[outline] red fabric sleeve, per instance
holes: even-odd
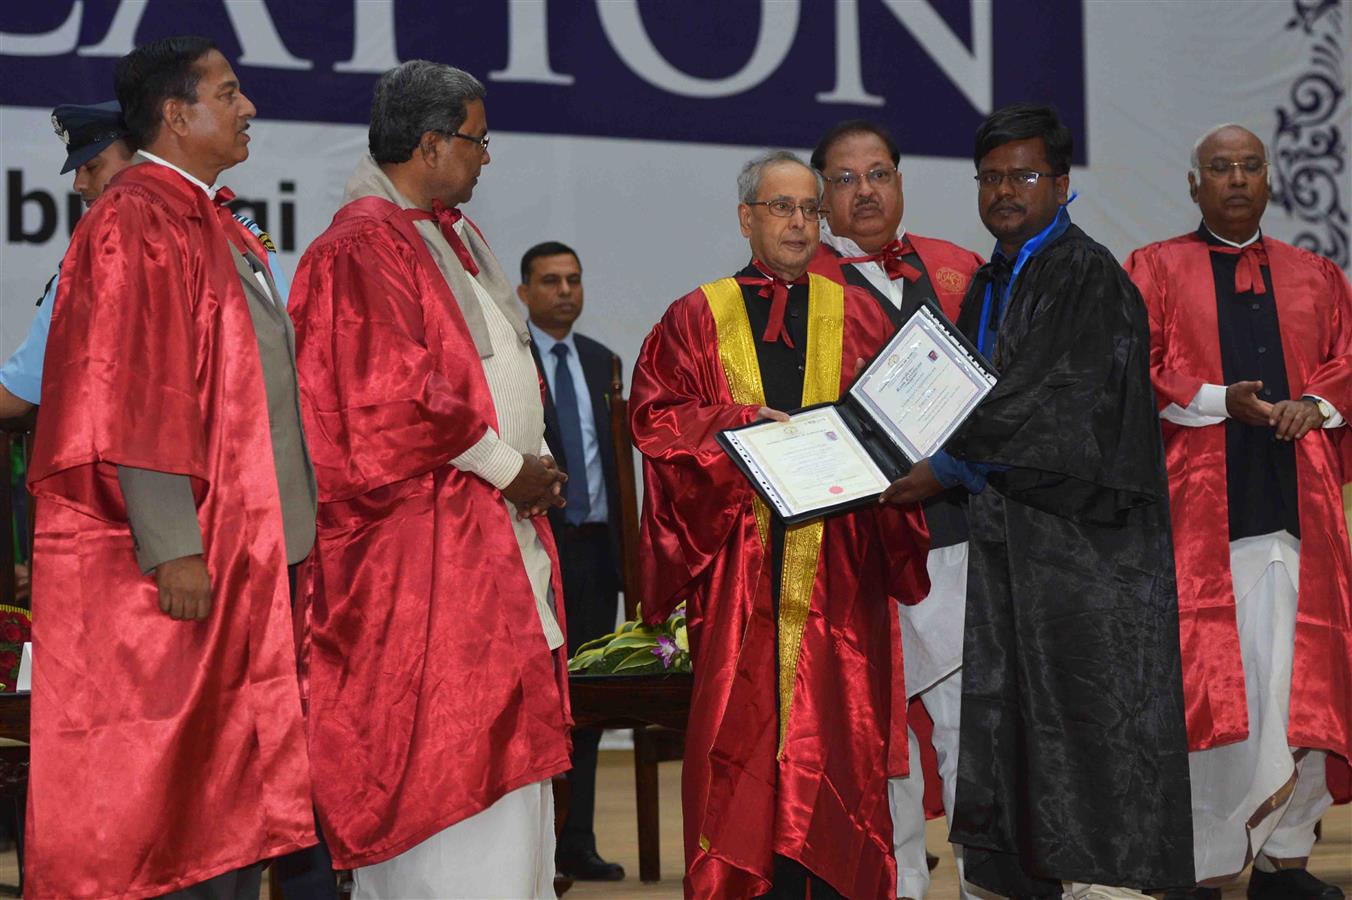
[[[1124,268],[1141,293],[1146,305],[1151,335],[1150,361],[1151,379],[1155,389],[1158,407],[1162,409],[1172,403],[1185,408],[1191,403],[1205,381],[1164,366],[1165,346],[1164,308],[1167,279],[1158,273],[1152,247],[1145,247],[1132,252],[1125,263]]]
[[[305,423],[322,502],[342,500],[431,471],[467,450],[485,434],[488,424],[444,370],[428,345],[427,298],[412,254],[380,227],[367,226],[341,232],[306,251],[291,289],[289,310],[296,327],[297,360]],[[438,336],[465,344],[456,361],[480,365],[468,334]]]
[[[702,292],[696,291],[674,304],[645,340],[635,367],[630,403],[633,440],[644,458],[644,510],[640,539],[642,596],[652,604],[643,615],[654,623],[665,617],[684,594],[685,587],[702,572],[723,547],[734,524],[745,514],[754,494],[750,484],[715,440],[718,431],[753,421],[759,410],[732,402],[718,357],[715,327]]]
[[[125,523],[127,515],[115,474],[117,464],[191,476],[200,500],[208,477],[208,445],[195,362],[214,338],[194,325],[194,309],[182,299],[191,296],[196,303],[223,302],[203,270],[210,264],[205,258],[193,272],[182,265],[194,255],[185,251],[146,255],[142,247],[182,247],[187,238],[168,209],[137,186],[110,190],[80,224],[63,264],[46,357],[44,396],[60,400],[43,404],[43,427],[39,429],[30,480],[36,495],[57,499],[95,518]]]
[[[1317,367],[1302,390],[1303,394],[1317,395],[1331,404],[1342,414],[1345,420],[1352,421],[1352,286],[1343,272],[1326,259],[1320,259],[1319,264],[1328,286],[1328,295],[1331,299],[1331,318],[1329,331],[1332,345],[1327,349],[1325,362]]]

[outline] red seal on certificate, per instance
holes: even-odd
[[[839,485],[833,485],[828,489],[831,494],[840,494],[844,492],[844,488]]]

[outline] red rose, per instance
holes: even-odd
[[[0,651],[0,673],[7,674],[17,666],[19,665],[20,659],[19,654],[11,650]]]
[[[24,643],[24,638],[23,629],[16,623],[11,620],[0,625],[0,639],[10,643]]]

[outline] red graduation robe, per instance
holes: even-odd
[[[1171,498],[1190,749],[1201,750],[1244,739],[1248,733],[1247,710],[1229,563],[1224,425],[1186,427],[1163,421]],[[1325,749],[1346,759],[1352,756],[1352,555],[1341,503],[1342,468],[1338,443],[1348,443],[1347,428],[1313,431],[1295,443],[1301,539],[1298,608],[1288,730],[1290,746]],[[1223,384],[1214,281],[1208,246],[1194,233],[1141,247],[1132,253],[1125,266],[1147,304],[1152,335],[1151,360],[1152,378],[1161,409],[1171,403],[1186,408],[1204,383]],[[1264,236],[1280,327],[1285,366],[1292,397],[1318,394],[1346,415],[1352,408],[1352,290],[1345,275],[1327,259]]]
[[[968,286],[976,271],[984,262],[980,256],[953,243],[941,239],[925,237],[907,232],[907,238],[920,258],[944,314],[952,321],[956,321]],[[942,781],[932,737],[933,723],[921,700],[917,696],[908,705],[908,722],[917,739],[924,779],[924,806],[926,819],[944,816]],[[839,255],[823,242],[810,264],[809,269],[842,285],[846,284]]]
[[[479,357],[458,304],[421,238],[391,202],[367,196],[345,206],[302,258],[290,294],[304,416],[319,487],[318,531],[304,601],[297,606],[298,639],[308,701],[307,720],[319,818],[338,869],[382,862],[487,807],[508,792],[567,770],[570,752],[565,653],[548,651],[531,588],[500,491],[448,463],[496,426],[495,410]],[[554,597],[562,598],[554,543],[545,517],[533,520],[554,563]]]
[[[924,558],[929,544],[919,512],[873,507],[796,527],[812,537],[798,544],[792,527],[786,539],[778,641],[772,609],[768,514],[743,475],[714,441],[717,431],[755,419],[760,375],[740,288],[727,278],[675,301],[646,340],[636,365],[631,401],[634,441],[645,457],[640,559],[645,616],[657,622],[685,599],[695,676],[683,774],[687,896],[750,897],[769,887],[774,853],[795,859],[849,897],[891,898],[896,884],[885,778],[905,771],[905,707],[896,601],[915,602],[929,590]],[[868,357],[890,335],[891,325],[871,297],[812,276],[804,401],[831,400],[850,382],[856,357]],[[830,313],[817,303],[825,285],[836,291],[835,342],[828,340]]]
[[[46,356],[42,418],[29,479],[38,502],[34,574],[34,670],[26,891],[30,897],[142,897],[164,893],[315,842],[303,727],[291,637],[287,567],[265,392],[252,321],[218,211],[202,191],[165,166],[145,164],[123,171],[79,225],[65,260]],[[193,480],[214,602],[206,622],[177,622],[159,610],[155,578],[140,574],[116,473],[117,464],[188,475]]]
[[[984,262],[979,255],[945,240],[920,236],[907,231],[906,236],[922,263],[933,287],[940,307],[949,319],[955,322],[968,286],[975,272]],[[841,284],[845,283],[839,255],[823,242],[809,265],[809,270]]]

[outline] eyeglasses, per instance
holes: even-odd
[[[1015,189],[1030,190],[1035,187],[1041,178],[1052,178],[1057,177],[1056,173],[1030,170],[1017,170],[1005,173],[991,171],[978,172],[974,177],[981,187],[997,189],[1007,178]]]
[[[458,138],[478,145],[482,151],[487,152],[491,138],[486,134],[482,137],[476,137],[456,132],[440,132],[445,136],[452,138]]]
[[[801,211],[804,217],[809,220],[819,218],[824,214],[824,210],[819,204],[813,203],[797,204],[785,199],[775,199],[766,201],[753,201],[745,204],[749,206],[764,205],[773,216],[784,218],[788,218],[792,216],[795,210]]]
[[[1231,162],[1221,158],[1213,158],[1206,167],[1199,166],[1198,170],[1217,179],[1222,179],[1228,177],[1233,169],[1238,169],[1246,176],[1256,176],[1269,166],[1267,162],[1257,158],[1249,158],[1241,161]]]
[[[863,175],[846,170],[834,177],[822,175],[824,181],[847,190],[856,189],[865,179],[874,187],[881,187],[890,183],[897,174],[897,168],[874,168]]]

